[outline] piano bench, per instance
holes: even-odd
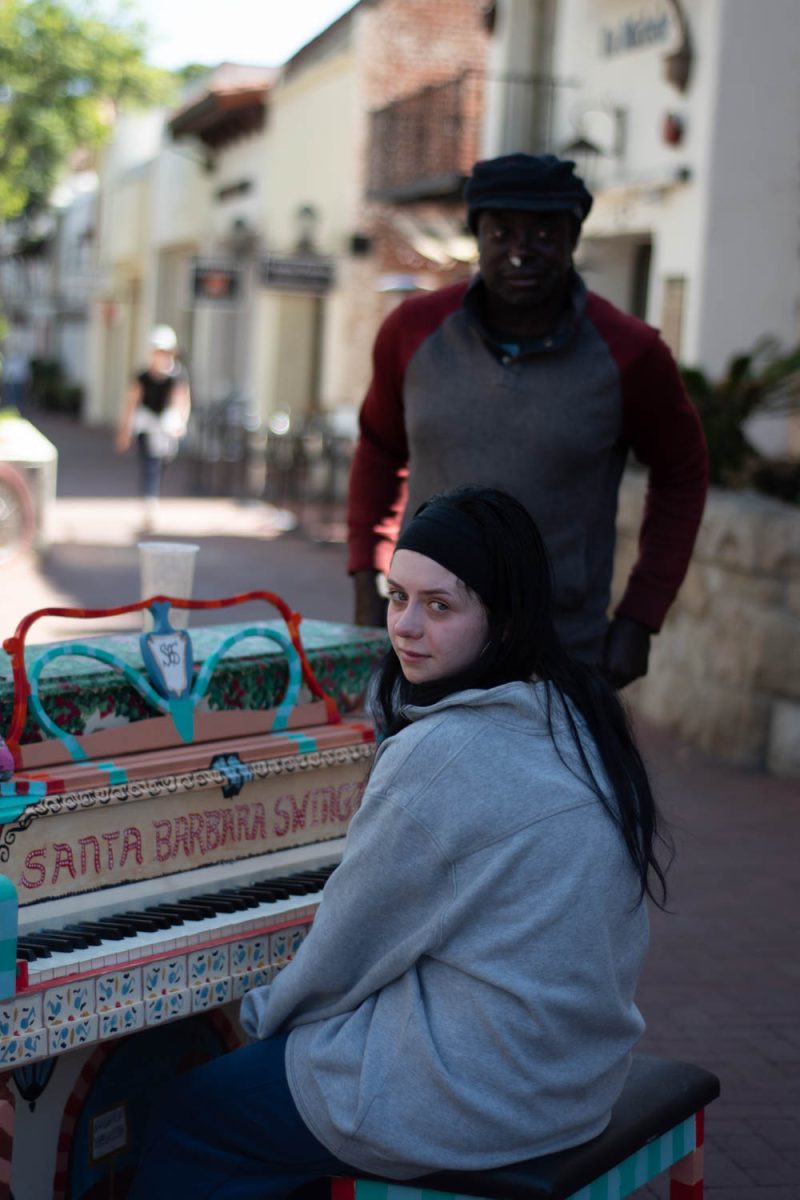
[[[610,1124],[600,1136],[583,1145],[498,1169],[472,1172],[444,1171],[401,1183],[372,1176],[339,1177],[331,1179],[331,1200],[456,1200],[460,1197],[480,1197],[484,1200],[620,1200],[661,1174],[670,1171],[670,1200],[703,1200],[703,1108],[719,1096],[719,1080],[711,1072],[690,1064],[643,1055],[635,1056],[627,1082],[613,1110]]]

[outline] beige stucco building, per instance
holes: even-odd
[[[363,0],[276,71],[228,64],[198,83],[175,110],[121,121],[100,170],[99,287],[93,310],[93,379],[86,415],[90,421],[114,421],[124,385],[146,351],[147,330],[157,321],[174,325],[190,371],[197,415],[233,394],[242,397],[265,429],[335,410],[352,418],[368,381],[371,343],[382,315],[410,288],[431,287],[471,270],[475,247],[462,236],[460,185],[479,148],[480,90],[488,35],[476,0]],[[454,6],[458,9],[460,31],[454,35]]]

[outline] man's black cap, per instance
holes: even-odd
[[[562,160],[551,154],[534,155],[515,153],[475,163],[464,193],[468,211],[468,223],[473,232],[477,232],[477,219],[480,211],[488,208],[527,211],[567,212],[581,225],[592,207],[592,197],[580,177],[575,174],[575,163],[569,160]]]

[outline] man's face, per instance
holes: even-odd
[[[486,209],[479,214],[478,239],[480,273],[489,294],[507,305],[522,309],[534,308],[552,301],[563,291],[572,262],[573,238],[573,224],[567,212],[531,212]]]

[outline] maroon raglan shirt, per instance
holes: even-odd
[[[701,424],[684,390],[673,358],[655,330],[586,290],[576,275],[568,331],[550,345],[543,341],[534,352],[510,357],[492,343],[476,318],[476,305],[466,283],[407,299],[386,318],[375,341],[373,377],[359,417],[361,433],[353,464],[348,509],[351,570],[387,570],[402,518],[435,491],[463,483],[499,486],[519,497],[538,522],[554,565],[557,624],[567,645],[589,644],[605,633],[614,551],[617,492],[629,448],[648,471],[648,489],[638,557],[617,612],[657,632],[687,570],[707,490],[707,456]]]

